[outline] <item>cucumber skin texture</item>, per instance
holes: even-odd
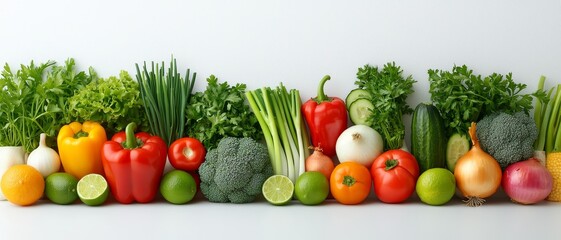
[[[421,173],[430,168],[446,168],[446,158],[447,140],[445,132],[444,122],[437,108],[433,104],[419,103],[414,111],[412,119],[411,146],[411,151],[419,164],[420,170]]]

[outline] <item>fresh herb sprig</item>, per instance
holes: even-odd
[[[357,80],[355,83],[358,87],[367,91],[371,94],[371,101],[374,106],[367,121],[369,125],[381,134],[384,140],[384,146],[386,150],[393,149],[399,149],[403,146],[405,135],[405,128],[402,117],[403,115],[412,113],[413,109],[407,104],[406,99],[413,91],[413,85],[416,81],[411,76],[403,77],[401,68],[393,62],[385,64],[382,69],[367,64],[363,68],[359,68],[357,74]]]
[[[248,137],[259,140],[264,137],[256,117],[245,102],[245,98],[246,84],[238,84],[231,86],[226,82],[219,83],[217,78],[212,75],[206,79],[208,84],[205,91],[193,94],[186,110],[187,116],[187,135],[195,138],[202,142],[206,149],[210,149],[215,148],[221,139],[228,136],[233,137]]]
[[[185,127],[186,117],[185,110],[191,96],[196,77],[196,73],[190,74],[190,69],[187,70],[184,78],[178,73],[176,59],[172,58],[169,68],[166,69],[163,61],[160,65],[153,62],[149,71],[145,61],[142,71],[137,63],[136,66],[137,73],[136,77],[139,83],[141,95],[143,100],[147,116],[152,133],[162,138],[168,146],[174,141],[185,136]]]
[[[37,65],[32,61],[28,66],[23,65],[14,73],[7,63],[4,67],[0,79],[0,124],[2,128],[0,135],[0,146],[23,146],[25,151],[29,152],[38,146],[40,133],[46,133],[49,146],[56,148],[56,135],[59,129],[70,120],[68,113],[68,99],[98,76],[90,67],[89,75],[82,71],[75,72],[75,63],[74,59],[67,59],[64,66],[58,66],[53,60]]]
[[[523,111],[527,113],[532,109],[533,96],[539,99],[544,99],[546,94],[542,91],[537,91],[530,94],[521,94],[527,85],[516,83],[512,78],[512,74],[503,75],[494,73],[484,78],[480,75],[476,75],[466,65],[462,66],[454,66],[452,71],[438,70],[428,69],[431,99],[433,103],[439,110],[445,121],[445,126],[447,130],[447,135],[450,136],[456,133],[466,134],[472,122],[477,122],[485,116],[495,112],[502,112],[513,113]]]

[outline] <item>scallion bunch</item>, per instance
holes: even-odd
[[[139,83],[141,95],[146,111],[148,121],[153,134],[159,136],[166,142],[168,146],[175,140],[185,136],[186,106],[191,96],[196,77],[196,73],[190,74],[190,69],[187,69],[184,79],[178,72],[176,61],[173,57],[170,66],[166,71],[164,61],[160,65],[152,61],[150,71],[147,67],[145,62],[141,72],[138,64],[136,64],[137,73],[136,77]]]

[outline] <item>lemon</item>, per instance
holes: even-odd
[[[78,181],[77,186],[77,192],[79,197],[81,201],[87,205],[92,206],[97,206],[103,204],[106,200],[108,196],[109,190],[107,182],[103,176],[98,174],[93,173],[84,176]]]
[[[262,191],[263,195],[268,202],[274,205],[284,205],[288,203],[292,199],[294,192],[294,185],[290,179],[286,176],[282,175],[273,175],[267,179],[264,183],[262,187]]]
[[[309,205],[317,205],[322,203],[327,197],[329,193],[329,183],[326,177],[321,172],[313,171],[305,172],[297,178],[295,185],[295,193],[296,197],[302,204]]]
[[[188,202],[192,200],[195,195],[197,190],[197,186],[194,178],[188,173],[184,171],[180,170],[173,170],[164,175],[161,181],[160,186],[160,192],[164,198],[169,202],[175,204],[183,204]]]
[[[422,202],[431,205],[442,205],[450,201],[453,196],[454,196],[456,188],[456,184],[454,175],[449,170],[442,168],[433,168],[427,170],[420,175],[417,181],[416,186],[416,191]]]
[[[70,204],[74,202],[78,199],[77,188],[78,179],[70,174],[61,172],[57,172],[49,175],[45,181],[45,194],[48,199],[54,203],[63,205]]]

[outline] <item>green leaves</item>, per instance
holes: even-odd
[[[170,65],[166,73],[166,68],[163,62],[159,65],[152,62],[150,72],[145,63],[141,72],[138,64],[136,64],[137,73],[136,77],[139,83],[141,95],[146,112],[150,127],[152,133],[162,138],[168,146],[174,141],[185,136],[185,127],[186,119],[185,110],[190,99],[196,76],[195,72],[190,80],[190,69],[187,70],[184,78],[178,73],[176,61],[173,56]]]
[[[38,146],[40,133],[47,133],[49,145],[53,147],[56,143],[55,138],[60,127],[69,121],[67,99],[80,89],[87,85],[96,75],[90,68],[90,76],[83,72],[76,73],[74,69],[75,63],[73,59],[68,59],[63,66],[58,66],[53,60],[36,66],[33,61],[27,66],[22,64],[15,74],[8,64],[5,65],[0,78],[0,88],[4,90],[0,92],[0,125],[2,129],[0,133],[0,146],[23,146],[28,153]]]
[[[72,121],[84,121],[88,120],[98,122],[104,126],[109,135],[124,130],[128,123],[133,122],[137,123],[142,131],[148,131],[148,124],[143,103],[140,94],[139,86],[126,71],[121,71],[118,77],[112,76],[106,79],[100,79],[92,82],[83,88],[68,100],[69,111],[68,112]]]
[[[367,90],[370,94],[374,108],[368,120],[369,125],[377,131],[383,136],[385,149],[397,149],[402,147],[403,142],[405,135],[404,125],[402,119],[403,114],[409,114],[414,111],[406,102],[407,96],[413,92],[413,85],[416,81],[410,76],[406,78],[402,77],[402,69],[393,62],[384,65],[383,69],[367,65],[358,69],[357,76],[357,80],[355,83],[359,88]]]
[[[500,74],[494,73],[487,77],[483,78],[479,75],[473,74],[473,70],[468,69],[464,64],[463,66],[454,66],[452,71],[434,70],[428,70],[431,99],[433,103],[439,110],[445,121],[445,126],[447,130],[447,135],[450,136],[455,133],[467,133],[470,124],[479,120],[485,116],[495,112],[503,112],[512,113],[523,111],[527,113],[532,107],[532,96],[540,98],[545,98],[545,93],[538,91],[531,94],[521,94],[527,85],[515,83],[511,73],[504,76]]]
[[[202,142],[207,149],[215,148],[220,140],[226,136],[237,137],[250,137],[258,140],[262,138],[262,131],[255,116],[251,112],[248,105],[245,102],[245,96],[246,84],[238,84],[231,86],[226,82],[218,83],[218,79],[213,75],[206,79],[208,84],[204,92],[197,92],[192,96],[187,109],[187,135],[195,138]]]

